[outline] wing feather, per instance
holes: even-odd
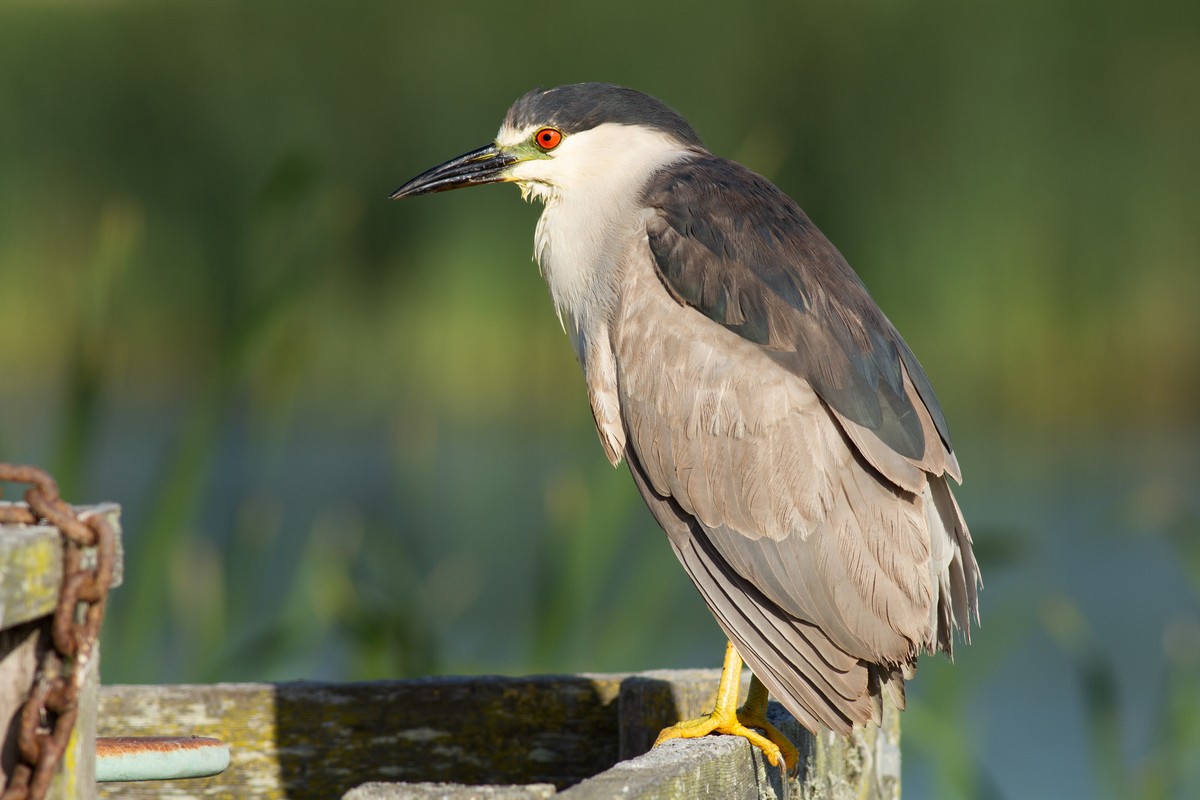
[[[901,486],[915,486],[915,475],[898,457],[927,472],[939,475],[949,465],[951,474],[958,477],[944,416],[920,364],[836,248],[817,229],[794,202],[766,180],[735,163],[705,155],[662,172],[645,188],[645,201],[654,211],[647,223],[647,241],[661,279],[672,296],[745,339],[758,344],[782,366],[808,382],[851,429],[847,432],[872,463]]]
[[[782,703],[811,731],[823,727],[847,734],[855,723],[863,723],[873,716],[867,664],[833,645],[819,627],[787,615],[732,569],[713,548],[702,528],[669,497],[659,495],[649,484],[636,454],[628,458],[629,468],[650,509],[667,534],[673,549],[720,625],[754,673]]]
[[[932,642],[927,614],[931,595],[926,524],[920,499],[874,477],[810,386],[763,355],[756,346],[673,302],[651,278],[631,283],[617,344],[618,382],[631,448],[638,454],[649,483],[660,495],[672,497],[710,533],[714,545],[733,568],[794,617],[818,624],[840,648],[857,655],[895,662],[910,659],[918,648]],[[663,359],[638,358],[651,339]],[[663,380],[665,371],[689,376],[687,382]],[[673,421],[679,412],[691,417],[681,431]]]
[[[918,429],[938,444],[918,460],[896,453],[872,430],[839,411],[807,381],[753,341],[681,304],[644,260],[632,259],[612,336],[621,411],[627,433],[626,455],[638,486],[711,610],[756,674],[802,721],[841,730],[877,716],[881,693],[903,704],[903,684],[920,649],[949,649],[952,629],[966,626],[974,608],[978,572],[970,551],[970,539],[943,475],[952,462],[906,362],[898,362],[899,388],[910,400]]]

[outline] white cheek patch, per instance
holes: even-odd
[[[560,145],[542,157],[534,157],[514,165],[508,173],[510,179],[520,184],[524,197],[548,201],[568,193],[591,198],[609,197],[614,202],[625,201],[652,172],[662,165],[686,156],[689,150],[670,136],[660,131],[612,123],[605,124],[564,136]],[[545,124],[535,124],[516,129],[503,125],[497,135],[497,144],[503,148],[524,147],[529,153],[531,140]]]
[[[568,190],[623,197],[637,189],[654,170],[665,164],[686,156],[689,151],[666,133],[649,129],[612,123],[607,123],[565,137],[553,154],[554,158],[541,162],[555,164],[547,170],[552,172],[554,184]]]

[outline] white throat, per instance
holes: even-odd
[[[615,308],[619,294],[624,256],[635,239],[644,235],[640,194],[651,175],[663,166],[690,155],[694,152],[664,133],[636,126],[605,124],[566,137],[550,158],[532,160],[516,165],[511,174],[519,182],[523,195],[546,203],[535,233],[535,257],[546,281],[559,318],[582,360],[586,340],[591,332],[605,326]],[[527,140],[530,131],[501,131],[499,142]]]

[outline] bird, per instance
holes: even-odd
[[[719,733],[747,737],[774,766],[796,767],[797,750],[766,718],[768,695],[780,702],[805,728],[843,734],[881,720],[884,698],[902,710],[919,653],[952,652],[955,636],[968,642],[982,583],[968,528],[948,481],[963,480],[943,412],[921,364],[846,260],[789,195],[745,166],[711,153],[691,125],[669,105],[641,91],[605,83],[580,83],[530,91],[512,103],[493,142],[427,170],[394,190],[392,200],[497,182],[517,183],[523,198],[545,204],[534,234],[535,258],[582,369],[598,439],[614,468],[625,461],[637,488],[728,641],[713,713],[666,728],[655,743]],[[746,703],[737,708],[743,664],[752,672]]]

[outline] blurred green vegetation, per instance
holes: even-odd
[[[380,405],[414,390],[474,418],[522,406],[562,373],[545,359],[561,352],[532,270],[523,267],[532,214],[496,191],[399,207],[378,200],[413,172],[489,139],[509,101],[533,85],[603,77],[658,93],[690,117],[716,151],[747,161],[787,188],[845,251],[928,365],[948,405],[1007,424],[1128,424],[1129,419],[1192,419],[1200,392],[1200,280],[1195,177],[1200,172],[1195,3],[1029,2],[1004,4],[776,3],[773,9],[621,3],[523,14],[485,4],[289,3],[66,3],[5,5],[0,33],[0,243],[0,311],[8,339],[35,326],[42,296],[87,325],[46,330],[35,348],[7,348],[1,364],[34,386],[63,380],[63,361],[79,361],[81,403],[101,372],[133,391],[174,394],[220,371],[270,405],[302,393],[310,401],[336,402],[339,386]]]
[[[1139,442],[1145,481],[1116,488],[1195,581],[1198,501],[1148,442],[1194,437],[1200,398],[1200,102],[1200,5],[1193,2],[809,2],[551,5],[184,1],[0,3],[0,457],[50,466],[70,498],[124,502],[130,567],[106,624],[106,681],[402,677],[440,671],[618,670],[717,663],[721,642],[622,473],[609,470],[596,447],[577,370],[529,256],[536,213],[505,187],[391,205],[385,196],[408,176],[489,140],[509,103],[532,86],[607,79],[659,95],[690,119],[714,151],[747,162],[793,195],[849,258],[925,364],[950,418],[968,480],[963,496],[989,580],[984,629],[953,668],[930,661],[915,686],[937,700],[908,712],[906,754],[929,761],[938,796],[998,796],[973,708],[999,668],[1032,635],[1060,650],[1079,677],[1096,780],[1115,796],[1180,797],[1197,786],[1196,584],[1181,617],[1163,631],[1164,678],[1149,743],[1130,744],[1102,636],[1053,578],[1036,592],[1013,588],[1036,578],[1044,538],[1084,529],[1070,520],[1008,531],[1001,487],[1071,486],[1046,453],[1067,443]],[[1114,445],[1099,456],[1121,461],[1129,451]]]

